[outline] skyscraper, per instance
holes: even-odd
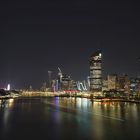
[[[99,51],[95,52],[95,53],[91,55],[89,62],[90,62],[90,91],[93,92],[101,92],[102,90],[102,55],[101,51]]]
[[[72,81],[70,76],[66,74],[64,74],[62,75],[61,86],[61,90],[70,90],[72,86]]]
[[[116,74],[109,74],[107,78],[108,84],[108,89],[109,91],[113,90],[117,90],[118,86],[118,75]]]

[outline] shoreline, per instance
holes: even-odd
[[[17,97],[0,97],[0,100],[17,99],[24,99],[39,98],[53,98],[57,97],[64,98],[86,98],[92,101],[93,102],[104,102],[102,103],[111,102],[123,102],[136,103],[140,103],[140,100],[136,100],[132,99],[131,100],[125,99],[121,99],[117,98],[119,99],[115,98],[117,99],[109,98],[104,98],[100,99],[96,98],[92,98],[79,96],[21,96]]]

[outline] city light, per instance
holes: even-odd
[[[10,91],[10,84],[7,85],[7,90]]]

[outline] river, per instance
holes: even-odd
[[[34,139],[41,140],[126,140],[140,140],[140,104],[120,102],[109,102],[105,103],[97,102],[92,102],[91,100],[84,98],[61,98],[55,97],[57,98],[23,98],[11,99],[1,102],[0,109],[0,140],[36,140]]]

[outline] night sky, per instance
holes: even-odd
[[[105,76],[109,73],[117,73],[119,74],[126,73],[132,76],[140,75],[140,64],[137,59],[140,55],[140,13],[139,4],[132,1],[129,4],[129,1],[123,2],[123,1],[87,0],[55,0],[35,1],[37,0],[30,1],[10,0],[12,1],[3,0],[0,4],[0,87],[2,87],[9,83],[11,83],[12,88],[26,88],[31,85],[35,88],[39,88],[44,81],[48,81],[48,70],[52,70],[55,78],[58,71],[57,68],[60,67],[63,73],[66,73],[71,75],[74,80],[84,80],[89,73],[89,58],[91,54],[100,49],[103,51],[103,75]]]

